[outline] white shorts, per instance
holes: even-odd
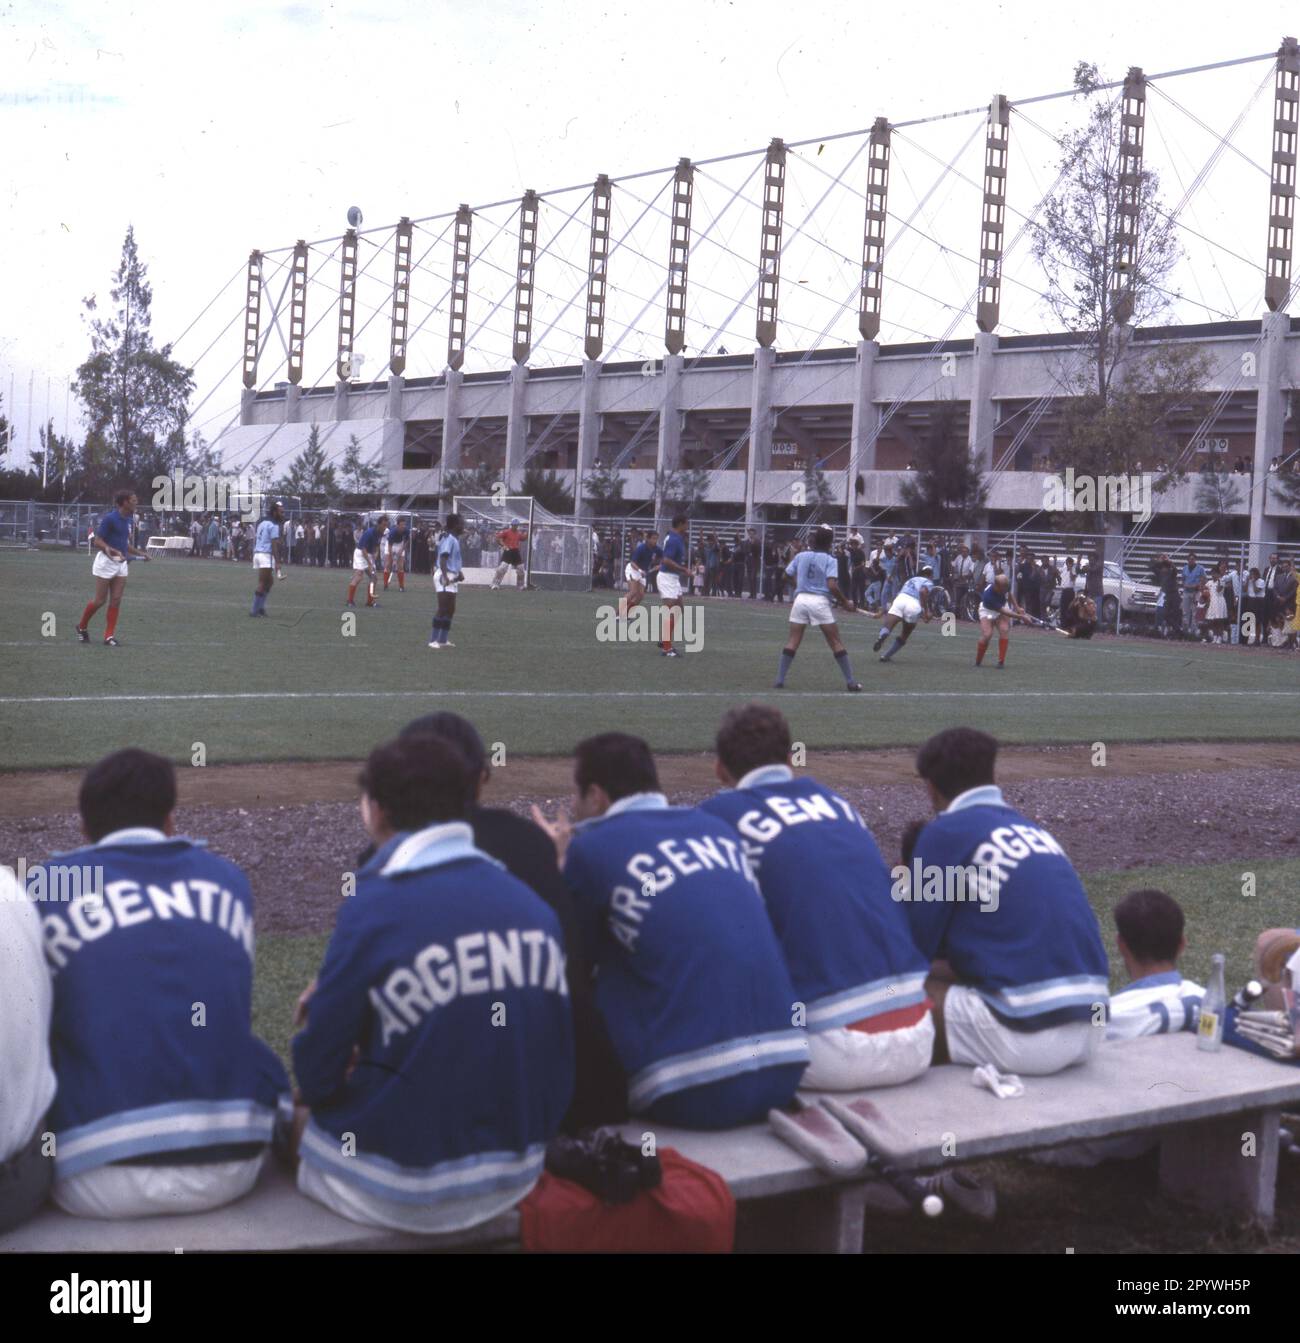
[[[370,572],[371,564],[366,552],[359,548],[354,548],[353,570],[360,572]]]
[[[1003,616],[1010,616],[1011,612],[1006,607],[999,611],[990,609],[981,604],[978,613],[980,619],[988,619],[995,622]]]
[[[788,619],[791,624],[819,626],[836,623],[836,617],[828,596],[819,594],[800,593],[795,596]]]
[[[1030,1032],[1011,1029],[998,1019],[981,996],[970,986],[954,984],[948,989],[943,1006],[944,1029],[949,1056],[954,1063],[978,1066],[991,1063],[1001,1072],[1037,1076],[1053,1074],[1073,1065],[1087,1062],[1104,1034],[1104,1027],[1095,1027],[1089,1022],[1074,1022]]]
[[[258,570],[271,569],[274,567],[274,558],[272,554],[261,552],[255,552],[253,556],[253,562],[254,568]]]
[[[933,1016],[928,1010],[921,1020],[901,1029],[871,1033],[845,1028],[809,1033],[810,1062],[800,1082],[800,1090],[850,1091],[905,1083],[922,1074],[931,1063],[935,1033]]]
[[[659,595],[666,600],[681,598],[682,593],[681,579],[677,574],[661,569],[659,573],[657,582]]]
[[[102,551],[97,551],[92,566],[92,573],[95,577],[108,579],[128,577],[128,562],[124,559],[120,561],[114,561]]]
[[[306,1161],[300,1161],[297,1176],[298,1190],[340,1216],[364,1225],[379,1226],[417,1234],[452,1233],[478,1225],[506,1212],[521,1200],[513,1194],[486,1193],[455,1199],[444,1199],[427,1204],[409,1203],[387,1198],[355,1185]]]
[[[435,593],[444,593],[450,595],[455,595],[458,590],[458,583],[454,581],[444,581],[441,570],[435,570],[433,577]]]
[[[105,1165],[53,1184],[52,1199],[63,1210],[75,1216],[108,1219],[201,1213],[235,1201],[254,1188],[266,1159],[266,1153],[254,1157],[207,1164],[181,1165]]]
[[[908,595],[899,594],[890,607],[888,614],[899,617],[905,624],[914,625],[920,620],[923,614],[923,608],[920,601]]]
[[[404,558],[407,542],[402,543],[390,545],[389,549],[389,553],[394,561],[399,562]]]
[[[625,578],[628,583],[636,583],[644,587],[646,583],[646,577],[643,571],[636,565],[629,561],[625,568]]]

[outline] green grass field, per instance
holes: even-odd
[[[344,634],[345,570],[292,569],[271,595],[269,620],[251,620],[252,566],[180,559],[133,565],[115,650],[102,647],[103,613],[96,617],[89,647],[77,642],[73,629],[93,586],[85,554],[18,552],[0,556],[7,610],[0,677],[0,769],[78,766],[129,743],[188,762],[195,742],[205,743],[208,764],[289,759],[357,758],[411,717],[441,704],[472,717],[486,738],[519,753],[563,753],[584,734],[615,727],[643,734],[660,751],[704,750],[724,707],[754,696],[768,697],[786,627],[784,610],[745,602],[702,602],[702,650],[670,662],[646,645],[599,641],[598,610],[612,595],[463,591],[453,633],[454,650],[427,650],[433,598],[428,578],[412,578],[404,596],[392,589],[377,612],[357,608],[355,636]],[[924,625],[892,665],[882,666],[869,651],[877,623],[848,615],[842,623],[864,695],[849,696],[818,634],[808,636],[781,699],[797,738],[814,747],[914,744],[945,725],[975,722],[1008,743],[1300,737],[1300,696],[1293,657],[1109,638],[1082,644],[1023,628],[1016,630],[1006,671],[973,667],[975,629],[959,624],[952,638]]]

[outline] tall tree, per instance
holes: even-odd
[[[701,515],[711,487],[712,473],[706,468],[681,468],[656,471],[655,480],[655,498],[659,499],[660,511],[664,516],[680,512],[696,518]]]
[[[1230,473],[1207,466],[1200,473],[1195,494],[1195,506],[1198,512],[1209,517],[1220,518],[1236,511],[1242,500],[1241,490],[1238,483]]]
[[[324,451],[321,446],[318,425],[312,424],[307,442],[302,453],[294,460],[285,474],[276,485],[276,491],[287,496],[300,498],[306,507],[321,507],[330,502],[339,492],[339,488],[335,468],[327,464]]]
[[[376,463],[363,461],[360,440],[353,433],[349,440],[338,469],[344,491],[349,496],[367,496],[382,492],[388,478],[382,466]]]
[[[1156,482],[1157,488],[1187,474],[1179,462],[1172,413],[1194,409],[1209,366],[1204,357],[1176,345],[1145,346],[1131,339],[1134,328],[1166,319],[1179,295],[1168,288],[1182,253],[1169,212],[1161,205],[1158,173],[1144,166],[1137,183],[1137,247],[1134,263],[1120,275],[1117,271],[1117,241],[1127,226],[1121,204],[1128,186],[1122,179],[1122,99],[1099,89],[1101,78],[1095,65],[1078,63],[1074,83],[1085,110],[1084,124],[1062,136],[1059,184],[1047,198],[1032,233],[1033,251],[1046,277],[1045,304],[1060,325],[1079,336],[1079,346],[1066,357],[1057,375],[1059,393],[1056,459],[1080,472],[1101,475],[1130,472],[1168,456],[1171,465]],[[1116,282],[1132,302],[1129,310],[1115,304]]]
[[[937,405],[913,459],[913,469],[902,481],[900,490],[910,525],[917,527],[967,527],[975,524],[987,501],[988,486],[983,473],[962,435],[957,404],[946,400]]]
[[[526,466],[521,483],[521,492],[532,497],[539,506],[554,514],[571,514],[574,506],[573,494],[566,482],[553,470],[546,470],[539,466]]]
[[[96,437],[97,453],[104,453],[103,467],[144,494],[153,477],[184,463],[188,402],[194,388],[192,370],[171,359],[171,344],[155,349],[151,332],[152,292],[131,226],[127,229],[118,269],[110,291],[111,312],[101,316],[96,295],[83,300],[91,334],[91,354],[77,371],[73,389],[85,407],[89,433]]]
[[[612,462],[592,468],[583,478],[583,491],[594,515],[600,517],[620,516],[627,508],[623,495],[625,481],[623,475]]]

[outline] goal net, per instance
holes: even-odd
[[[503,555],[499,534],[512,524],[526,536],[519,549],[525,566],[525,584],[544,589],[587,590],[591,587],[592,530],[589,525],[558,517],[536,503],[532,496],[456,496],[453,501],[454,511],[462,517],[465,529],[460,541],[466,585],[490,585]],[[508,571],[501,584],[505,587],[516,586],[516,576]]]

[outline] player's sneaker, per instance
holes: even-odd
[[[856,682],[848,682],[845,687],[848,692],[860,692],[864,689],[861,684]]]
[[[680,657],[681,655],[679,651],[674,648],[666,650],[662,650],[662,656],[672,658]]]
[[[430,641],[427,646],[430,649],[437,650],[443,646],[438,642]]]
[[[885,641],[888,636],[888,631],[882,632],[872,645],[872,652],[879,652]]]
[[[89,630],[81,627],[76,627],[76,632],[78,637],[81,642],[85,643],[89,643]]]
[[[441,646],[445,648],[454,648],[456,645],[450,641],[445,641]]]
[[[1004,669],[1005,665],[1001,660],[995,664],[998,670]]]
[[[346,607],[355,609],[355,601],[348,601],[344,603]]]
[[[103,644],[107,647],[119,647],[120,645],[118,640],[114,637],[106,637]]]
[[[366,603],[368,609],[380,609],[380,603],[377,601],[373,601],[371,602]]]

